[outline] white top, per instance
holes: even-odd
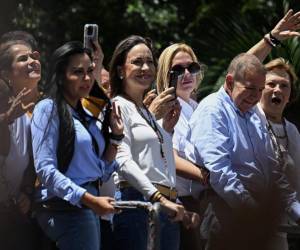
[[[153,193],[158,190],[150,182],[157,183],[171,187],[175,187],[176,175],[175,165],[172,144],[172,138],[157,122],[157,126],[163,136],[164,142],[162,146],[165,155],[165,159],[161,156],[160,145],[157,135],[144,119],[139,113],[135,105],[131,102],[120,96],[113,99],[116,100],[121,109],[122,116],[124,124],[124,132],[125,136],[120,147],[118,149],[116,159],[119,164],[120,168],[118,172],[115,176],[115,183],[118,184],[121,180],[126,180],[134,187],[143,194],[146,198],[150,198]],[[148,118],[148,114],[145,109],[141,109],[145,117]],[[155,120],[154,116],[152,115],[152,120]]]
[[[297,193],[297,199],[300,200],[300,135],[298,130],[296,126],[292,123],[285,119],[287,135],[287,138],[278,139],[278,141],[284,154],[285,168],[285,172],[288,180],[292,187]],[[282,136],[285,134],[283,124],[273,123],[269,121],[272,128],[276,135]],[[263,121],[264,126],[267,126],[267,120],[265,115],[260,105],[258,105],[258,109],[261,117]]]
[[[13,123],[9,125],[10,137],[10,147],[9,154],[5,157],[0,155],[0,202],[8,200],[12,195],[15,199],[19,195],[20,187],[25,169],[28,167],[29,161],[29,152],[31,152],[30,135],[30,119],[27,114],[25,114],[15,119]]]
[[[198,103],[192,99],[187,102],[182,99],[183,98],[178,97],[181,107],[181,113],[178,121],[174,129],[173,142],[173,148],[177,150],[179,157],[185,158],[184,150],[187,142],[186,139],[186,135],[188,128],[188,123],[194,111],[198,107]],[[185,178],[181,177],[177,175],[176,178],[176,187],[179,196],[186,196],[193,195],[194,197],[198,197],[201,189],[201,184]]]

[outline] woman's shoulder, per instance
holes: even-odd
[[[120,107],[122,111],[123,112],[130,113],[135,112],[135,106],[132,102],[121,96],[117,96],[113,98],[112,101],[117,103]]]
[[[291,122],[286,119],[285,120],[287,132],[288,134],[292,135],[292,138],[295,139],[299,139],[300,135],[299,131],[295,124]]]
[[[33,114],[40,113],[46,114],[49,113],[54,112],[52,111],[56,110],[56,106],[54,100],[49,98],[45,98],[45,99],[40,100],[35,106],[33,113]]]

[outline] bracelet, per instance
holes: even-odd
[[[120,141],[126,136],[123,134],[118,135],[111,133],[109,135],[111,140],[112,139],[118,141]]]
[[[122,140],[117,140],[110,138],[110,140],[109,140],[111,145],[116,146],[120,146],[122,144]]]
[[[268,35],[267,33],[264,37],[264,40],[270,47],[275,48],[276,46],[277,45],[273,44],[268,36]]]
[[[158,191],[156,191],[150,198],[150,200],[152,203],[160,201],[160,199],[164,196]]]
[[[270,41],[274,44],[276,45],[274,46],[278,46],[283,44],[277,39],[277,38],[273,36],[271,32],[269,33]]]

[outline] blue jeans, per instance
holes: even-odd
[[[119,214],[115,214],[113,220],[114,239],[115,245],[115,250],[147,250],[148,222],[148,215],[146,210],[140,209],[129,209],[123,211]],[[178,250],[180,237],[179,230],[179,223],[171,222],[166,214],[162,213],[160,215],[160,250]],[[131,187],[116,191],[115,198],[118,201],[122,200],[123,201],[132,200],[147,201],[140,192]]]
[[[51,211],[44,211],[38,212],[36,216],[39,224],[45,233],[51,240],[55,241],[58,248],[62,250],[100,250],[100,231],[99,218],[92,210],[88,209],[83,209],[78,211],[59,212]]]
[[[39,224],[44,232],[51,240],[55,241],[58,248],[62,250],[100,250],[100,225],[99,216],[90,209],[83,208],[81,209],[71,210],[67,211],[41,210],[36,210],[36,217]],[[85,186],[89,193],[96,195],[98,195],[98,192],[95,187],[91,186]]]

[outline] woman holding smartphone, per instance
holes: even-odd
[[[99,215],[115,212],[112,204],[113,198],[99,196],[99,185],[110,177],[111,173],[116,170],[118,165],[114,160],[117,149],[123,134],[123,125],[119,110],[114,103],[111,110],[107,107],[103,122],[98,120],[82,107],[80,100],[88,95],[94,83],[93,71],[94,67],[90,51],[84,48],[81,42],[68,42],[59,48],[53,53],[47,78],[44,99],[39,102],[34,109],[31,127],[34,161],[37,174],[40,184],[36,193],[37,208],[36,215],[38,221],[43,230],[57,245],[59,249],[100,249]],[[108,124],[112,133],[108,135]]]
[[[153,53],[151,42],[139,36],[130,36],[118,44],[115,50],[110,64],[111,94],[121,107],[124,124],[124,138],[118,150],[116,159],[120,166],[115,179],[117,185],[116,200],[128,201],[135,200],[158,202],[172,211],[172,219],[168,214],[160,213],[161,228],[160,237],[160,245],[163,250],[174,250],[179,248],[179,226],[178,221],[182,220],[184,213],[184,208],[176,203],[177,195],[175,187],[175,167],[172,146],[171,134],[180,114],[180,107],[177,101],[172,110],[168,113],[160,126],[154,117],[143,103],[144,95],[156,77],[156,63]],[[147,238],[148,218],[147,212],[141,209],[126,210],[119,214],[115,214],[113,221],[114,225],[115,249],[142,250],[147,250]]]
[[[188,122],[198,104],[192,97],[193,92],[195,91],[203,78],[204,73],[202,64],[200,65],[194,52],[191,47],[183,43],[176,43],[164,49],[159,58],[158,65],[157,81],[156,81],[158,93],[162,95],[163,91],[172,84],[176,86],[176,95],[181,107],[181,113],[178,121],[174,129],[173,141],[173,145],[176,168],[176,187],[179,199],[186,209],[199,213],[200,209],[198,197],[203,186],[206,182],[207,176],[207,171],[203,168],[196,166],[185,159],[184,150],[188,145],[185,139],[188,128]],[[201,249],[200,233],[200,229],[187,229],[181,225],[180,245],[180,249]],[[192,187],[192,180],[195,183]]]

